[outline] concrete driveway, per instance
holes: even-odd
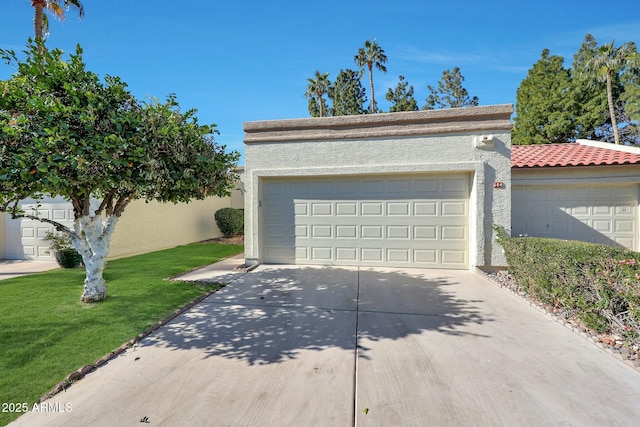
[[[264,266],[238,277],[228,286],[162,328],[130,350],[46,402],[49,409],[20,417],[15,426],[141,426],[140,422],[158,426],[510,426],[637,426],[640,419],[640,374],[479,275],[470,271],[381,269],[295,266]]]

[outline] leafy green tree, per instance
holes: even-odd
[[[29,218],[51,224],[59,231],[67,235],[83,259],[86,269],[82,301],[91,302],[103,300],[107,293],[103,272],[112,234],[120,217],[133,199],[157,200],[163,202],[186,202],[193,198],[200,199],[210,195],[228,195],[235,175],[234,170],[239,154],[235,152],[228,153],[213,140],[216,125],[199,125],[194,110],[181,111],[175,96],[169,96],[166,102],[139,102],[126,90],[126,84],[116,77],[107,76],[103,81],[84,67],[81,47],[65,61],[59,49],[48,51],[42,48],[42,38],[39,43],[31,42],[22,61],[12,51],[0,50],[0,56],[17,67],[16,73],[8,80],[0,82],[0,139],[0,211],[8,212],[13,218]],[[38,199],[44,196],[62,196],[72,202],[75,224],[70,228],[37,212],[20,210],[20,200],[31,197]]]
[[[366,65],[369,72],[369,76],[371,96],[370,113],[377,113],[377,106],[375,100],[375,96],[373,80],[373,69],[374,65],[379,71],[386,73],[386,67],[387,57],[384,52],[384,50],[380,47],[374,38],[374,41],[366,40],[364,46],[359,49],[357,54],[354,59],[358,67],[363,70]]]
[[[82,4],[79,0],[31,0],[32,5],[35,13],[34,20],[35,37],[40,39],[44,38],[44,34],[48,33],[49,27],[48,19],[44,12],[45,9],[51,12],[56,17],[63,21],[66,16],[66,12],[71,7],[76,8],[81,19],[84,15],[84,8]]]
[[[624,44],[615,48],[613,41],[597,48],[595,56],[587,62],[585,72],[587,77],[596,82],[605,82],[609,112],[614,138],[615,144],[621,144],[616,116],[614,89],[615,81],[620,78],[620,74],[624,72],[636,52],[635,44],[629,43]]]
[[[637,143],[638,137],[637,129],[640,124],[640,56],[634,43],[629,43],[632,52],[629,56],[627,64],[624,71],[621,75],[621,81],[623,86],[623,90],[619,97],[621,106],[626,115],[625,121],[636,127],[635,140],[631,142]]]
[[[549,49],[544,49],[540,58],[528,72],[527,76],[520,85],[517,91],[516,104],[516,115],[514,129],[512,134],[513,144],[525,145],[558,142],[566,142],[573,137],[575,115],[572,109],[572,100],[569,94],[571,87],[570,72],[563,67],[564,58],[560,56],[549,56]]]
[[[630,120],[636,122],[640,122],[640,76],[636,75],[628,78],[630,79],[624,84],[624,91],[620,98],[624,109]]]
[[[459,67],[456,67],[452,70],[445,70],[442,75],[441,79],[438,83],[437,89],[430,85],[426,86],[430,93],[426,100],[426,104],[422,107],[425,110],[440,108],[456,108],[472,106],[477,106],[479,102],[478,96],[470,97],[466,89],[461,85],[465,80],[460,71]]]
[[[604,82],[598,83],[587,77],[587,63],[596,56],[597,42],[591,34],[587,34],[577,53],[574,56],[572,67],[570,70],[571,78],[571,96],[572,106],[571,108],[575,115],[575,121],[574,138],[591,138],[595,137],[596,130],[608,120],[607,106],[606,85]]]
[[[408,82],[406,82],[404,76],[400,75],[398,84],[393,91],[390,87],[388,90],[385,97],[387,101],[394,103],[390,108],[390,112],[409,111],[417,111],[418,107],[417,102],[414,97],[414,90],[413,86],[408,86]]]
[[[309,105],[309,112],[314,117],[321,117],[325,116],[326,108],[324,97],[325,94],[328,94],[331,83],[328,77],[330,73],[320,73],[317,69],[314,78],[308,78],[308,84],[304,97],[310,98]]]
[[[347,69],[340,71],[335,81],[329,90],[329,98],[331,99],[332,107],[330,110],[333,116],[352,115],[365,114],[367,110],[363,107],[366,101],[366,93],[361,83],[361,79],[363,75],[362,71],[358,71]]]

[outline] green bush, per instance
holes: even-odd
[[[586,326],[600,332],[617,333],[637,342],[640,341],[640,253],[624,249],[583,242],[529,237],[507,238],[503,232],[499,232],[499,241],[504,248],[509,270],[518,284],[524,288],[529,294],[543,303],[570,313],[574,313],[583,321]]]
[[[222,208],[215,213],[215,220],[218,227],[225,237],[230,237],[243,234],[244,230],[244,209]]]

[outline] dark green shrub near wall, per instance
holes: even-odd
[[[244,230],[244,209],[222,208],[215,213],[215,220],[218,227],[225,237],[230,237],[243,234]]]
[[[624,249],[583,242],[541,238],[507,238],[502,231],[499,239],[504,249],[510,273],[521,287],[534,297],[544,303],[576,315],[584,322],[586,326],[600,332],[618,333],[636,342],[640,341],[640,253]]]

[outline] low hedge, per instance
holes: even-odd
[[[640,253],[604,245],[554,239],[526,237],[508,238],[501,232],[500,242],[504,248],[509,270],[518,284],[533,297],[543,303],[562,310],[578,317],[590,328],[602,333],[615,333],[622,336],[636,344],[640,343]]]
[[[222,208],[215,212],[214,217],[218,227],[225,237],[230,237],[243,234],[244,230],[244,209]]]

